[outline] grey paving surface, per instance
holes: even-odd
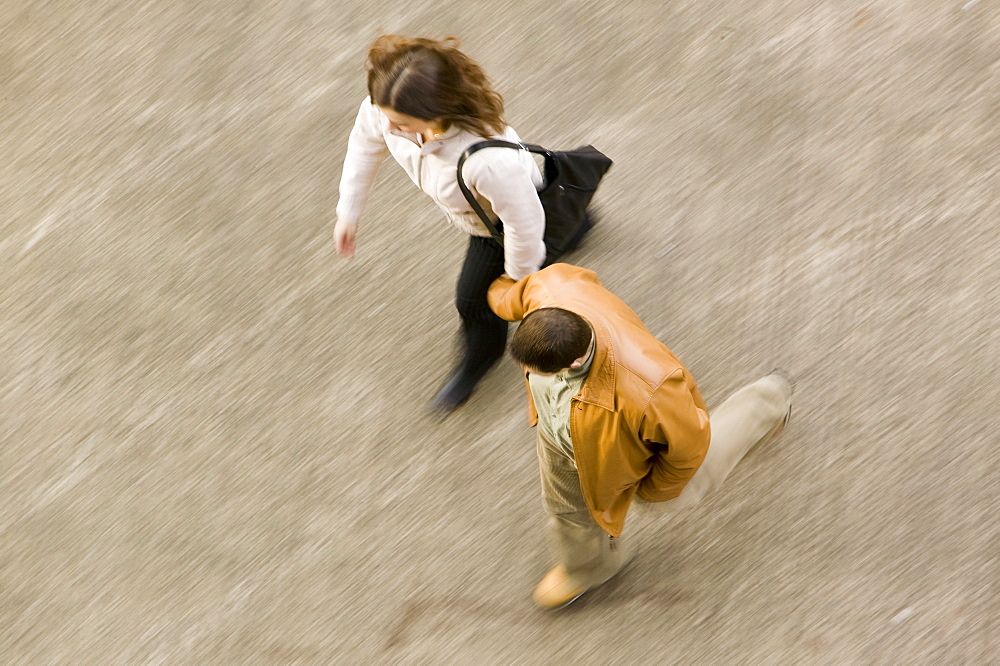
[[[1000,203],[1000,15],[995,1],[771,1],[485,2],[5,2],[0,14],[0,662],[19,663],[999,664],[997,405],[1000,401]],[[751,453],[716,497],[668,524],[649,511],[630,517],[628,528],[641,554],[620,577],[559,614],[535,611],[527,595],[548,567],[532,441],[516,371],[506,362],[461,412],[439,424],[421,412],[451,362],[456,324],[450,300],[463,241],[392,164],[383,170],[351,264],[333,256],[331,223],[342,154],[363,86],[361,64],[368,41],[383,31],[459,34],[507,98],[510,121],[529,139],[561,148],[591,141],[617,160],[599,195],[604,219],[575,261],[596,270],[690,366],[712,403],[776,365],[796,378],[795,420],[780,438]]]

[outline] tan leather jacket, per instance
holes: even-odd
[[[628,508],[635,494],[652,503],[676,498],[701,464],[709,447],[710,431],[707,408],[693,379],[678,359],[646,329],[635,313],[600,284],[595,272],[566,264],[555,264],[517,281],[503,275],[490,286],[488,297],[491,308],[504,320],[517,321],[538,308],[557,307],[576,313],[586,319],[595,330],[596,346],[593,364],[580,393],[571,400],[570,433],[584,498],[597,524],[612,536],[620,536]],[[529,416],[533,426],[538,420],[529,389]]]

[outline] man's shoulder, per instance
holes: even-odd
[[[575,265],[564,263],[554,263],[534,273],[530,276],[535,282],[553,285],[581,286],[585,285],[603,287],[594,271]]]
[[[594,271],[567,264],[553,264],[519,279],[516,284],[524,291],[525,305],[528,311],[549,307],[563,308],[586,318],[590,318],[597,293],[594,288],[600,288],[600,284]]]
[[[624,378],[631,377],[636,384],[631,388],[638,389],[640,384],[645,386],[645,391],[651,394],[679,371],[685,371],[679,359],[666,346],[643,327],[629,323],[615,327],[611,333],[614,362],[618,369],[618,374]]]
[[[664,348],[665,353],[630,356],[626,354],[620,354],[616,359],[617,375],[621,377],[626,388],[637,390],[650,395],[660,388],[673,377],[684,370],[679,361]]]

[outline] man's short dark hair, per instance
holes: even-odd
[[[592,337],[592,328],[586,320],[575,313],[559,308],[543,308],[532,312],[523,319],[512,338],[510,345],[510,353],[515,362],[530,369],[546,373],[554,373],[566,369],[576,360],[584,356],[588,351]]]

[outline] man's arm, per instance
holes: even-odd
[[[710,437],[708,414],[697,406],[684,379],[684,369],[679,369],[666,379],[655,391],[645,411],[639,434],[640,438],[651,444],[655,452],[650,472],[640,482],[638,492],[639,497],[649,502],[660,502],[672,499],[680,495],[703,461],[708,449]]]
[[[505,274],[493,281],[489,288],[487,296],[488,303],[493,312],[506,321],[520,321],[525,316],[525,305],[523,301],[523,291],[531,275],[516,281]]]

